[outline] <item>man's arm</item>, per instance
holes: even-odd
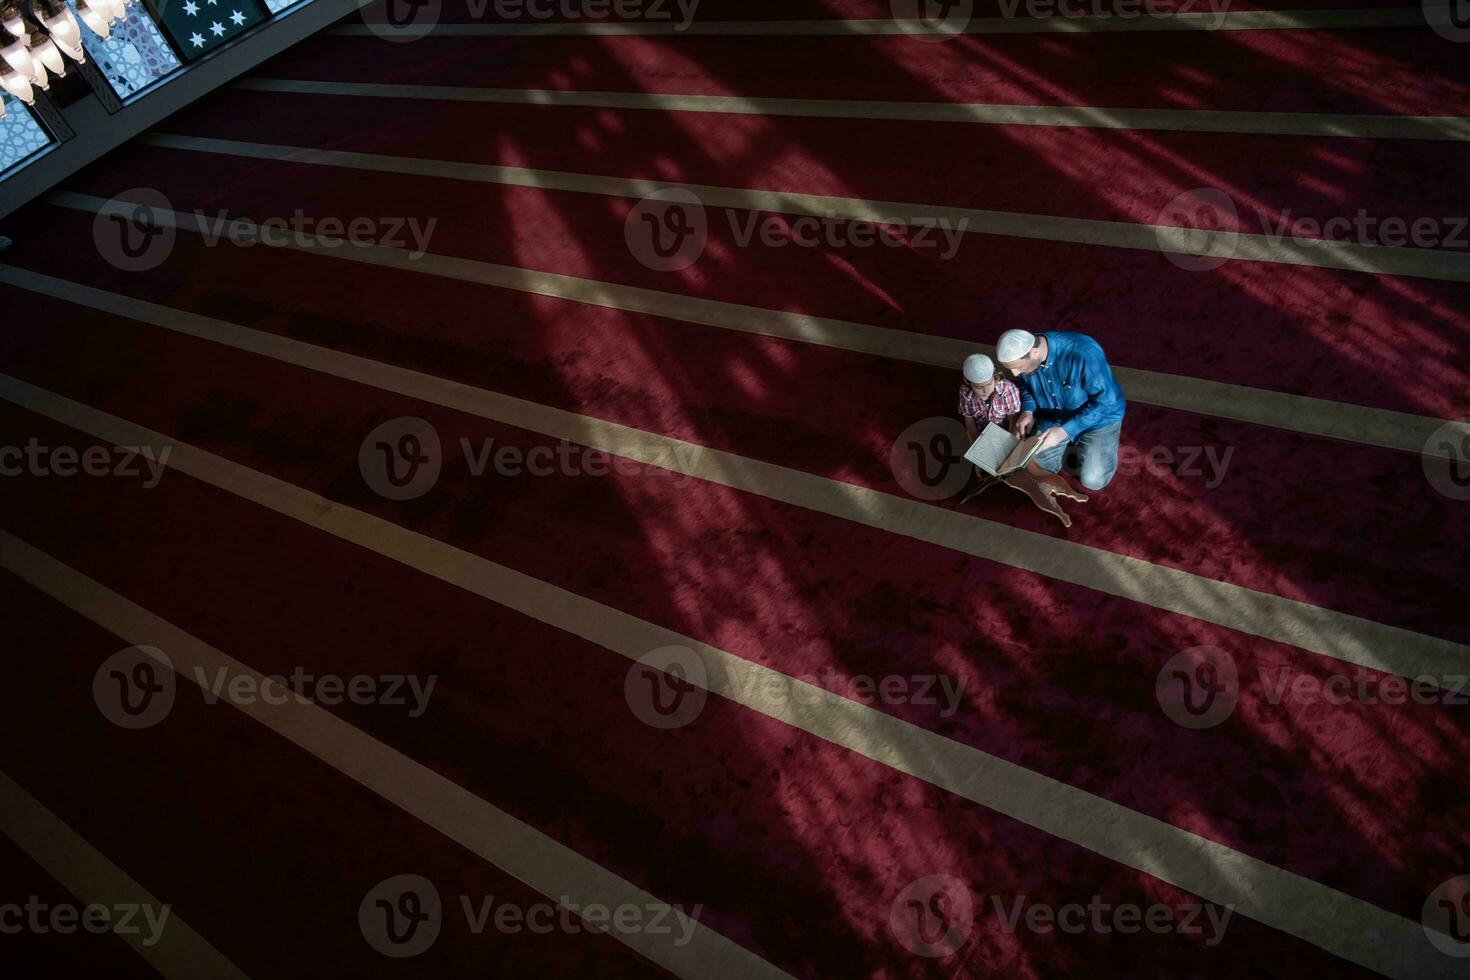
[[[1083,432],[1121,419],[1124,402],[1121,390],[1113,376],[1104,354],[1100,347],[1093,343],[1088,348],[1083,358],[1082,385],[1088,396],[1086,403],[1061,426],[1069,440],[1074,440]]]
[[[1027,413],[1034,414],[1036,406],[1035,400],[1031,394],[1026,384],[1020,381],[1012,382],[1019,392],[1020,404],[1020,408],[1023,413]]]
[[[1034,425],[1034,415],[1036,404],[1026,385],[1020,383],[1012,382],[1019,395],[1019,412],[1010,421],[1010,431],[1014,437],[1023,438],[1029,434]]]

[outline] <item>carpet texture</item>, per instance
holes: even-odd
[[[519,171],[484,180],[413,172],[417,160],[918,205],[1130,225],[1171,224],[1169,202],[1205,186],[1235,205],[1220,230],[1259,235],[1301,218],[1463,219],[1467,141],[1266,135],[461,102],[396,93],[335,95],[225,88],[162,123],[156,134],[236,143],[127,146],[60,189],[12,218],[0,287],[0,447],[106,447],[66,398],[322,498],[320,513],[361,513],[602,605],[628,630],[539,619],[395,559],[386,544],[348,541],[183,471],[69,478],[25,463],[1,480],[4,532],[262,674],[433,678],[422,708],[317,700],[324,710],[649,896],[687,911],[737,952],[697,964],[576,925],[540,932],[475,922],[482,901],[525,908],[561,901],[463,842],[182,675],[167,718],[130,731],[99,710],[109,658],[131,644],[25,574],[20,550],[0,548],[13,691],[0,725],[0,771],[183,920],[242,974],[258,977],[941,977],[1414,975],[1462,975],[1468,961],[1426,948],[1444,882],[1451,935],[1470,880],[1470,715],[1463,568],[1470,541],[1466,507],[1421,454],[1132,400],[1123,429],[1124,466],[1063,528],[1002,489],[955,510],[960,485],[917,502],[935,522],[958,513],[993,553],[951,546],[884,522],[913,501],[901,463],[904,432],[952,414],[959,369],[738,328],[745,308],[988,346],[1005,327],[1081,329],[1100,340],[1114,365],[1228,387],[1244,402],[1275,392],[1380,411],[1414,433],[1469,414],[1466,282],[1234,257],[1202,270],[1172,252],[956,229],[952,243],[899,229],[891,245],[793,244],[794,216],[751,207],[707,207],[708,244],[682,269],[660,269],[633,245],[639,195],[547,188]],[[254,72],[253,79],[795,99],[1463,117],[1470,114],[1464,49],[1423,28],[865,36],[429,36],[408,43],[327,31]],[[624,638],[656,629],[831,691],[956,745],[1119,807],[1116,827],[1072,816],[1066,792],[1049,798],[1061,835],[888,763],[859,728],[826,737],[716,693],[686,725],[646,724],[635,690],[690,692],[680,676],[640,676]],[[631,458],[644,433],[682,441],[682,463],[590,469],[597,455],[541,432],[229,345],[201,317],[416,373],[634,430],[602,462]],[[210,221],[418,221],[431,262],[384,268],[348,247],[279,248],[178,231],[161,262],[133,269],[103,242],[117,227],[85,202],[159,195],[173,212]],[[1315,884],[1403,946],[1359,955],[1353,917],[1305,937],[1264,877],[1225,881],[1261,898],[1222,927],[1058,930],[1007,920],[1013,909],[1081,904],[1216,911],[1211,844]],[[22,931],[0,935],[0,959],[16,976],[151,975],[121,937]],[[369,936],[373,889],[404,873],[432,881],[443,904],[442,931],[417,956],[385,955]],[[1208,728],[1180,725],[1161,690],[1177,656],[1204,646],[1224,653],[1236,669],[1229,716]],[[378,428],[410,417],[437,436],[442,469],[426,491],[397,500],[372,478]],[[708,22],[887,18],[886,3],[706,3]],[[32,855],[0,835],[5,902],[79,902]],[[1448,664],[1423,700],[1385,694],[1405,683],[1355,646],[1360,636]],[[746,460],[776,466],[827,496],[819,508],[731,482]],[[736,304],[734,327],[628,308],[629,298],[654,294]],[[1102,587],[1030,569],[1025,551],[1109,568]],[[1147,862],[1176,828],[1200,843],[1197,860],[1156,875]],[[322,165],[260,146],[376,154],[372,166]],[[521,288],[484,285],[444,271],[522,269]],[[497,472],[496,453],[558,461],[546,474]],[[1269,621],[1237,588],[1296,601]],[[548,275],[592,282],[587,302],[556,296]],[[1311,643],[1296,629],[1325,609],[1338,632]],[[1196,589],[1219,600],[1208,621],[1181,608]],[[17,405],[19,382],[50,394],[47,411]],[[959,884],[969,903],[923,890],[937,876]],[[1166,570],[1163,590],[1129,581],[1142,566]],[[440,23],[479,23],[472,9],[445,3]],[[1095,840],[1118,841],[1136,860],[1098,853]]]

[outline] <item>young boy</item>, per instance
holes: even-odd
[[[972,354],[963,363],[964,383],[960,386],[958,411],[972,443],[988,422],[1007,427],[1010,419],[1021,412],[1021,395],[1016,383],[995,377],[995,366],[991,358],[982,354]]]
[[[989,422],[1009,428],[1010,421],[1021,412],[1021,398],[1018,386],[1009,380],[995,378],[995,365],[990,357],[977,353],[965,358],[962,371],[965,382],[960,387],[958,412],[966,428],[971,444]],[[962,505],[995,481],[976,466],[974,475],[979,481],[979,485],[961,500]]]

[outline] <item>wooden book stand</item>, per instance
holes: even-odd
[[[982,483],[959,502],[961,506],[996,482],[1003,482],[1026,494],[1038,508],[1057,517],[1065,527],[1070,527],[1071,519],[1061,508],[1057,501],[1058,497],[1085,503],[1089,498],[1072,486],[1065,476],[1044,471],[1033,458],[1023,469],[1011,473],[1002,479],[981,475]]]

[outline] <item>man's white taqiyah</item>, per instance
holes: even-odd
[[[1028,331],[1020,329],[1009,329],[1002,334],[997,343],[997,359],[1003,364],[1018,360],[1024,357],[1036,344],[1036,336]]]

